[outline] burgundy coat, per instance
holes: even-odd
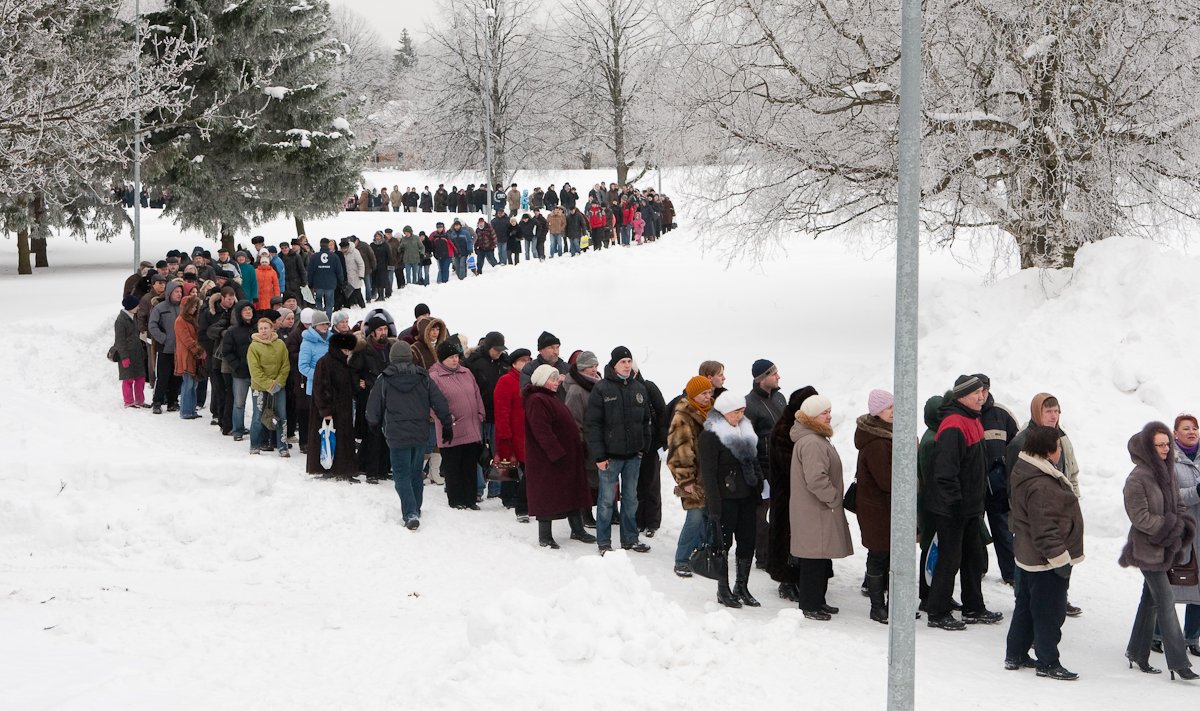
[[[524,391],[524,419],[526,464],[525,468],[529,516],[551,519],[564,517],[569,514],[591,506],[591,499],[584,467],[585,457],[583,443],[573,416],[555,393],[547,389],[530,385]]]

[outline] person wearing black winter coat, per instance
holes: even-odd
[[[432,211],[433,207],[433,196],[427,187],[421,193],[419,201],[420,210],[427,213]]]
[[[379,316],[367,321],[364,336],[360,334],[356,347],[348,362],[353,373],[355,384],[355,435],[361,442],[358,453],[359,470],[367,475],[368,482],[388,477],[390,470],[390,457],[387,444],[379,428],[370,426],[366,414],[369,395],[376,381],[389,364],[388,355],[395,340],[387,336],[387,326]]]
[[[650,443],[642,457],[639,471],[637,525],[642,534],[649,538],[654,536],[662,521],[661,478],[661,460],[658,450],[666,448],[666,441],[669,424],[663,424],[667,418],[666,404],[660,389],[654,382],[645,379],[639,370],[634,377],[646,387],[650,417]]]
[[[226,388],[225,380],[217,363],[218,359],[217,347],[225,330],[230,322],[236,297],[232,289],[209,296],[208,302],[201,305],[198,320],[198,342],[205,351],[207,364],[209,362],[208,375],[212,396],[209,406],[213,424],[222,426],[223,430],[229,418],[224,415],[232,410],[227,401],[230,395]]]
[[[389,448],[392,475],[401,504],[404,523],[410,530],[418,527],[423,496],[422,464],[429,440],[429,412],[433,412],[440,421],[444,431],[452,431],[453,420],[447,401],[425,370],[412,364],[412,348],[402,341],[394,343],[389,353],[389,363],[372,388],[367,405],[367,419],[373,427],[381,428]]]
[[[1014,418],[1006,409],[996,404],[990,392],[990,381],[985,375],[975,374],[985,386],[986,400],[981,411],[980,420],[984,430],[983,446],[985,454],[987,494],[985,500],[985,509],[998,564],[1003,581],[1011,585],[1014,581],[1014,567],[1013,535],[1008,524],[1009,501],[1008,496],[1008,444],[1017,436],[1019,428]]]
[[[545,260],[545,244],[548,233],[548,222],[545,216],[536,211],[530,221],[534,223],[534,238],[536,246],[535,249],[536,257],[540,260]]]
[[[559,195],[552,185],[544,192],[543,202],[547,211],[551,211],[560,203]]]
[[[930,626],[950,630],[963,629],[963,623],[952,616],[952,595],[955,576],[961,571],[963,620],[973,623],[994,624],[1004,616],[986,609],[980,584],[986,559],[977,539],[982,529],[980,518],[984,512],[986,468],[983,428],[979,419],[986,396],[983,384],[977,376],[959,376],[942,409],[943,416],[934,443],[933,484],[922,491],[923,502],[933,521],[938,541],[938,559],[926,603]]]
[[[232,386],[231,431],[235,441],[239,441],[249,432],[245,424],[245,407],[250,385],[250,375],[248,366],[247,355],[254,329],[254,310],[251,301],[245,300],[237,303],[233,308],[231,325],[224,331],[220,353],[220,358],[230,368],[232,375],[231,388]]]
[[[354,395],[356,383],[348,361],[348,352],[353,350],[358,340],[350,333],[335,333],[329,338],[329,351],[318,360],[313,376],[306,467],[307,473],[320,475],[324,478],[353,480],[359,472],[355,452],[354,421]],[[330,420],[337,439],[331,469],[325,469],[320,462],[321,436],[319,431],[325,420]]]

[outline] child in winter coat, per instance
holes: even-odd
[[[635,240],[639,245],[643,243],[643,234],[646,222],[639,211],[635,211],[633,218],[633,233]]]
[[[259,259],[255,271],[258,288],[255,304],[257,310],[265,310],[271,308],[271,299],[281,295],[280,287],[277,272],[270,262],[270,257],[268,253],[264,253]]]

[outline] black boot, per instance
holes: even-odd
[[[885,577],[881,575],[868,575],[866,579],[871,608],[870,611],[870,619],[882,623],[887,624],[888,620],[888,608],[886,600],[886,590]]]
[[[750,593],[747,586],[749,574],[753,564],[753,558],[737,558],[736,563],[737,569],[735,586],[733,589],[733,593],[740,601],[743,605],[750,607],[760,607],[761,605]]]
[[[579,512],[575,512],[567,515],[567,519],[571,530],[570,538],[584,543],[590,544],[596,542],[596,537],[586,531],[582,517]]]
[[[539,536],[539,542],[540,546],[555,549],[561,548],[552,537],[552,521],[548,520],[538,520]]]
[[[734,593],[729,589],[727,565],[725,575],[718,579],[718,594],[717,599],[719,603],[727,607],[736,608],[742,607],[742,604]]]
[[[582,515],[583,519],[583,523],[586,528],[596,528],[596,522],[591,507],[583,510]]]

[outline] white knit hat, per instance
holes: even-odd
[[[306,307],[300,311],[300,319],[301,323],[307,326],[312,324],[313,309],[309,307]]]
[[[544,387],[550,378],[560,373],[554,366],[548,364],[544,364],[536,368],[530,379],[531,384],[536,387]]]
[[[713,409],[723,414],[728,414],[737,410],[745,409],[746,405],[746,401],[744,397],[726,389],[716,400],[713,404]]]
[[[814,418],[826,411],[831,409],[832,405],[831,401],[827,397],[817,394],[811,396],[805,400],[800,409],[803,414],[810,418]]]

